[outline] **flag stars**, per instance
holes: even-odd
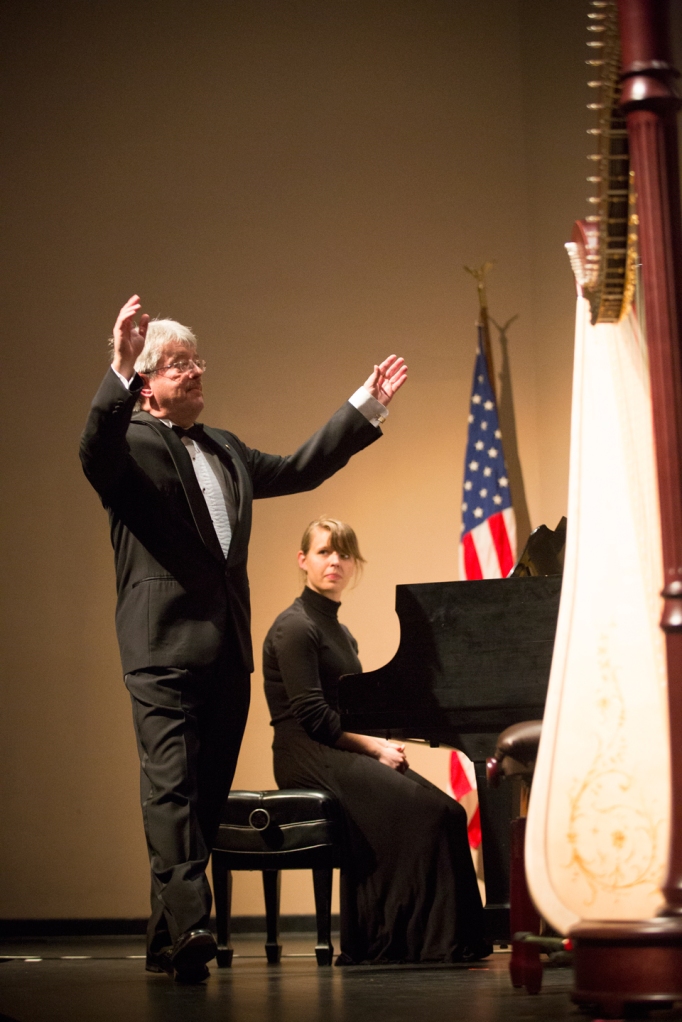
[[[482,498],[486,498],[488,494],[488,492],[487,488],[484,488],[479,491],[479,496]]]
[[[493,502],[497,505],[501,504],[502,502],[502,497],[498,494],[496,494],[493,498]]]
[[[496,448],[492,447],[488,449],[487,453],[490,458],[494,458],[497,456],[498,452]]]
[[[487,477],[491,476],[492,474],[492,469],[488,466],[486,466],[483,470],[483,475]]]
[[[486,422],[488,421],[482,421],[480,424],[481,431],[482,430],[487,430],[488,423]]]
[[[484,377],[483,375],[479,375],[477,378],[477,379],[479,383],[483,383],[484,379]]]
[[[475,449],[479,451],[484,449],[484,442],[480,440],[475,443]]]
[[[483,515],[483,509],[479,507],[475,509],[473,513],[475,518],[481,518]]]
[[[464,489],[468,491],[472,489],[472,483],[470,480],[466,480],[464,484]]]
[[[468,423],[471,424],[474,422],[474,417],[471,413],[468,417]]]
[[[468,510],[468,504],[465,502],[463,502],[462,505],[462,511],[465,512]]]
[[[477,394],[474,394],[471,400],[473,404],[480,404],[481,402],[481,396]]]
[[[473,472],[477,471],[479,467],[479,463],[476,461],[471,461],[468,466],[470,470],[471,471]]]
[[[484,409],[488,411],[492,410],[493,406],[493,402],[489,400],[484,403]]]
[[[508,487],[508,479],[503,476],[499,478],[498,482],[501,487]]]
[[[502,437],[501,431],[498,428],[496,431],[495,429],[494,435],[496,439],[501,439]]]

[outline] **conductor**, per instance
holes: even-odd
[[[389,355],[329,421],[293,454],[283,457],[248,448],[235,434],[197,423],[203,409],[202,378],[206,368],[192,331],[174,320],[149,320],[136,294],[121,309],[113,331],[113,360],[94,398],[82,438],[80,453],[84,471],[108,511],[115,558],[117,592],[116,627],[125,682],[130,694],[141,768],[141,803],[151,869],[151,915],[148,926],[146,968],[152,972],[166,972],[180,982],[196,983],[205,979],[217,946],[209,929],[211,895],[205,872],[222,808],[230,788],[248,712],[252,658],[247,557],[253,499],[311,490],[344,466],[350,457],[379,438],[390,400],[407,378],[404,359]]]

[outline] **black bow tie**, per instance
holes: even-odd
[[[200,442],[205,439],[203,425],[196,423],[187,429],[176,425],[172,425],[173,431],[180,437],[188,437],[193,440]]]

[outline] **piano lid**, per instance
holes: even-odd
[[[339,706],[343,729],[356,732],[393,733],[456,745],[458,734],[498,732],[516,721],[542,718],[553,650],[562,576],[531,575],[504,579],[403,585],[396,586],[396,609],[401,625],[401,642],[393,659],[379,670],[342,678],[339,687]]]

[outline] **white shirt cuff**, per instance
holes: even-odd
[[[375,427],[379,428],[388,416],[389,411],[383,404],[373,397],[365,387],[361,386],[349,399],[349,402]]]
[[[135,376],[134,372],[132,379],[128,380],[120,373],[115,369],[112,364],[111,369],[127,390],[130,390],[131,383]]]

